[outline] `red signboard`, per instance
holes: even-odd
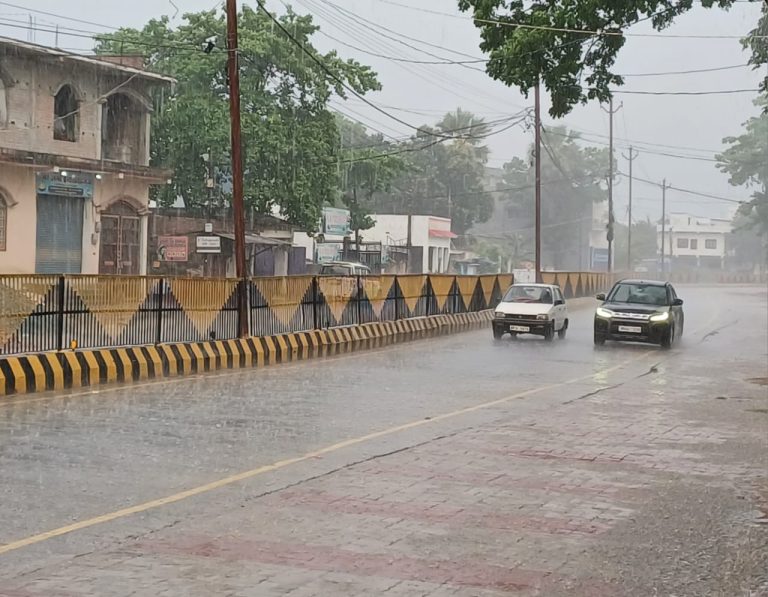
[[[160,236],[158,239],[158,256],[160,261],[173,262],[184,262],[188,261],[188,238],[185,236]]]

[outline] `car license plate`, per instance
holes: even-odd
[[[619,326],[618,329],[619,332],[628,333],[641,333],[642,331],[642,327],[638,326]]]
[[[521,332],[525,333],[530,332],[530,328],[526,326],[522,326],[512,325],[509,328],[511,332]]]

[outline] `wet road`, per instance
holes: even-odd
[[[183,526],[188,534],[214,536],[239,524],[231,509],[242,508],[248,525],[269,523],[249,510],[286,487],[301,487],[320,478],[333,487],[333,476],[355,464],[386,454],[401,454],[432,443],[482,430],[459,454],[489,451],[483,440],[520,421],[549,424],[553,445],[580,419],[585,434],[602,429],[609,440],[626,425],[613,428],[606,422],[612,406],[624,405],[651,426],[668,416],[670,429],[691,427],[691,436],[719,421],[728,429],[713,434],[705,453],[720,445],[735,464],[745,459],[745,467],[729,474],[751,489],[768,466],[761,434],[768,431],[768,404],[763,387],[744,380],[768,377],[766,289],[680,287],[677,292],[686,300],[686,337],[671,351],[622,344],[592,349],[591,309],[572,310],[568,338],[548,344],[535,337],[493,342],[489,329],[386,347],[380,350],[250,371],[228,372],[87,392],[8,399],[0,403],[0,577],[0,595],[49,595],[40,579],[55,577],[62,595],[160,594],[126,591],[149,572],[119,570],[123,549]],[[440,594],[430,587],[458,586],[456,594],[479,595],[499,588],[477,584],[465,594],[467,584],[413,573],[400,580],[427,584],[402,594]],[[116,559],[91,565],[89,578],[68,588],[62,578],[78,578],[80,562],[97,553],[118,549]],[[693,411],[671,411],[654,402],[632,403],[639,395],[684,399]],[[305,594],[376,594],[379,589],[360,580],[348,590],[308,589]],[[167,594],[242,594],[191,584]],[[611,394],[617,398],[607,413],[591,411]],[[709,537],[699,537],[703,546],[690,549],[718,549]],[[462,465],[469,469],[482,468],[474,455]],[[270,595],[274,592],[252,588],[243,595]],[[169,578],[178,575],[175,564],[165,563]],[[372,563],[362,576],[380,577]],[[733,396],[733,387],[747,401],[748,409]],[[308,586],[298,577],[290,591]],[[628,397],[621,388],[630,384],[637,389]],[[426,459],[439,469],[439,454]],[[443,445],[442,454],[451,454],[451,441]],[[120,580],[100,585],[101,576]],[[740,439],[733,438],[733,428],[744,431]],[[408,519],[398,510],[388,518]],[[582,594],[597,594],[594,584]],[[537,594],[560,594],[553,588]],[[673,477],[677,463],[670,455]],[[635,584],[622,591],[633,595]],[[284,586],[273,594],[290,593]],[[297,522],[294,534],[305,527]]]

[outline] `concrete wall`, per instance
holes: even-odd
[[[0,168],[0,189],[7,204],[7,234],[6,251],[0,251],[0,273],[33,273],[35,268],[36,210],[34,169],[2,164]]]
[[[0,190],[9,206],[7,212],[7,222],[8,236],[5,251],[0,251],[0,273],[35,273],[37,210],[35,172],[34,168],[10,164],[0,164]],[[124,200],[135,208],[146,221],[149,186],[145,181],[127,176],[123,179],[106,174],[101,180],[95,181],[93,200],[83,200],[82,273],[96,274],[99,270],[99,253],[100,235],[98,229],[102,211],[118,200]],[[146,265],[146,226],[143,222],[140,255],[141,263]],[[139,272],[146,273],[145,267]]]
[[[85,67],[81,64],[7,55],[3,57],[2,68],[3,79],[12,83],[5,83],[5,95],[7,111],[5,127],[0,126],[0,147],[19,150],[90,159],[101,159],[101,149],[103,97],[125,80],[125,75],[115,75]],[[74,88],[78,101],[79,134],[76,142],[55,140],[53,132],[54,116],[54,97],[63,84],[69,84]],[[131,164],[148,165],[146,135],[142,134],[144,141],[140,147],[134,148]],[[127,92],[135,97],[142,96],[143,90],[140,83],[133,82],[121,88],[119,92]],[[146,130],[149,115],[145,112],[136,124],[142,131]]]

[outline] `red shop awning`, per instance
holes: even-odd
[[[429,236],[439,238],[457,238],[457,235],[449,230],[429,229]]]

